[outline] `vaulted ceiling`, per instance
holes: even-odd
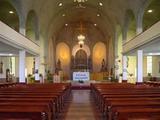
[[[26,19],[27,15],[31,10],[35,11],[37,18],[38,16],[39,23],[39,27],[41,34],[47,37],[51,37],[54,33],[55,35],[59,33],[62,27],[67,23],[68,25],[71,24],[75,23],[76,24],[80,22],[90,23],[97,24],[97,28],[107,37],[112,36],[115,31],[116,25],[118,25],[119,24],[122,28],[125,22],[126,12],[128,10],[134,11],[133,12],[136,18],[136,16],[142,7],[143,9],[145,5],[148,1],[155,1],[153,0],[86,0],[86,2],[79,4],[78,2],[74,2],[74,0],[1,0],[1,2],[4,1],[9,1],[15,8],[17,12],[18,16],[23,17],[21,18]],[[13,18],[7,19],[13,22],[15,18],[11,17]],[[7,8],[5,4],[3,6],[5,10]],[[153,7],[158,7],[154,3]],[[2,17],[1,15],[0,18]]]
[[[135,13],[143,6],[145,1],[147,0],[95,0],[88,0],[80,5],[81,4],[79,4],[73,0],[22,0],[12,0],[13,4],[17,5],[17,6],[21,5],[21,12],[27,13],[29,9],[30,10],[35,10],[39,18],[40,28],[42,33],[49,33],[50,36],[50,34],[58,32],[61,27],[66,23],[84,21],[88,21],[94,23],[92,24],[96,23],[101,31],[105,33],[106,35],[110,35],[114,32],[115,26],[116,24],[120,24],[123,25],[126,10],[129,9],[133,10]],[[102,2],[102,6],[100,5]],[[62,5],[59,4],[62,3]]]

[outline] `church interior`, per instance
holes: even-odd
[[[160,120],[160,29],[160,0],[0,0],[0,120]]]

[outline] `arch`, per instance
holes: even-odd
[[[101,69],[101,63],[103,59],[106,61],[106,45],[102,42],[98,42],[94,45],[92,54],[93,68],[94,73],[95,72],[99,72]]]
[[[63,70],[64,74],[68,74],[69,77],[70,73],[70,58],[71,54],[70,56],[70,50],[69,46],[65,43],[63,42],[61,42],[57,44],[56,49],[56,61],[58,61],[58,58],[61,62],[62,72]]]
[[[126,12],[124,25],[124,29],[123,33],[124,31],[123,35],[123,39],[127,40],[127,41],[133,38],[136,34],[136,21],[134,13],[132,10],[128,9]]]
[[[160,20],[160,11],[159,13],[160,9],[160,6],[159,8],[160,4],[160,1],[158,0],[150,0],[148,1],[149,3],[144,12],[143,21],[143,29],[146,30],[147,29]],[[152,12],[149,12],[149,10],[152,10]]]
[[[26,23],[26,35],[29,39],[34,40],[39,40],[39,35],[38,22],[38,18],[34,10],[30,10],[28,13]]]
[[[81,49],[77,51],[75,57],[75,63],[76,67],[74,68],[81,69],[85,69],[86,68],[87,70],[87,59],[88,61],[87,57],[87,53],[82,49]]]
[[[72,56],[74,56],[75,58],[75,56],[77,52],[77,51],[81,50],[81,49],[85,51],[87,53],[87,57],[89,57],[91,54],[89,47],[87,45],[83,45],[83,47],[81,48],[80,49],[79,45],[75,45],[72,50]]]
[[[5,0],[1,0],[0,3],[0,20],[12,28],[18,32],[19,30],[19,18],[16,10],[13,5],[9,3],[9,2]]]

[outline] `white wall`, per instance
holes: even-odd
[[[160,56],[153,56],[152,59],[152,76],[156,77],[160,77],[160,72],[159,71],[160,67],[159,69],[160,65]]]

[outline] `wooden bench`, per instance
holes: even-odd
[[[155,120],[159,120],[160,118],[160,111],[159,113],[160,105],[160,89],[144,85],[133,85],[125,83],[126,84],[121,84],[117,83],[119,84],[92,84],[91,87],[91,93],[95,100],[97,105],[98,105],[100,110],[101,110],[103,115],[104,115],[105,119],[110,120],[128,120],[132,119],[137,120],[143,118],[147,119],[148,112],[146,113],[147,110],[151,112],[150,117],[151,119]],[[140,112],[135,112],[136,110]],[[132,115],[132,111],[133,113],[135,115]],[[143,110],[144,108],[144,112]],[[153,108],[153,112],[152,110]]]
[[[7,119],[31,120],[53,120],[57,118],[58,114],[59,113],[60,113],[62,109],[66,98],[69,96],[70,92],[70,85],[68,84],[28,84],[17,84],[17,85],[13,87],[13,86],[8,88],[4,87],[0,89],[0,120]]]

